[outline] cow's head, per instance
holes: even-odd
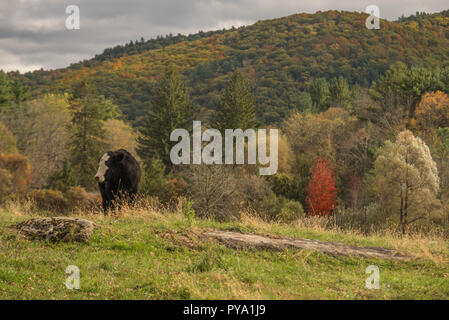
[[[110,152],[112,151],[105,153],[102,157],[99,162],[99,167],[97,172],[95,176],[95,180],[99,183],[103,183],[106,179],[107,174],[110,169],[111,169],[123,160],[124,156],[125,155],[121,152]]]

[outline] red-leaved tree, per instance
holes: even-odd
[[[308,215],[328,216],[336,208],[336,200],[337,190],[335,184],[335,179],[334,170],[326,159],[322,158],[317,158],[314,163],[310,171],[311,173],[311,180],[309,181],[306,201],[307,203]]]

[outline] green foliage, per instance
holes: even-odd
[[[351,109],[351,92],[347,81],[341,76],[337,78],[333,78],[330,82],[329,87],[329,103],[328,101],[330,107],[337,107],[349,110]]]
[[[162,160],[163,164],[169,169],[172,164],[170,160],[170,151],[175,142],[170,142],[170,135],[173,130],[179,128],[188,129],[193,117],[193,108],[189,96],[188,89],[174,66],[170,66],[166,72],[165,76],[158,83],[157,92],[156,96],[152,102],[152,107],[150,112],[142,127],[139,129],[140,135],[137,139],[138,145],[136,152],[147,165],[156,157]]]
[[[243,76],[240,71],[236,69],[233,74],[228,86],[224,90],[213,121],[213,127],[224,133],[225,129],[235,129],[239,128],[243,130],[256,127],[256,111],[257,113],[255,98],[252,94],[247,80]]]
[[[316,109],[313,108],[313,102],[311,96],[308,92],[300,92],[297,96],[296,100],[295,101],[295,111],[304,112],[312,112]]]
[[[65,192],[70,188],[77,185],[77,180],[72,168],[70,161],[64,160],[61,170],[57,171],[51,175],[48,179],[48,188],[58,190]]]
[[[81,186],[92,189],[95,185],[94,176],[98,166],[98,161],[101,156],[106,150],[107,145],[104,141],[105,135],[105,131],[103,125],[103,120],[105,116],[100,100],[96,94],[95,90],[86,82],[79,82],[73,89],[73,93],[69,100],[71,115],[72,113],[71,126],[71,139],[70,143],[71,157],[70,156],[71,165]]]
[[[327,108],[327,101],[330,95],[329,86],[326,80],[322,78],[317,78],[313,79],[309,87],[309,92],[312,102],[314,111],[322,112],[323,111]]]
[[[0,203],[4,202],[7,196],[11,193],[12,189],[12,185],[13,177],[11,173],[7,170],[2,168],[0,168]]]
[[[2,153],[6,154],[17,153],[16,140],[14,136],[5,125],[1,122],[0,123],[0,154]]]
[[[104,112],[104,116],[103,120],[105,121],[111,119],[121,119],[123,118],[123,114],[119,107],[110,100],[107,99],[102,95],[98,97],[98,102],[101,106],[101,108]]]
[[[11,86],[11,82],[8,78],[6,74],[1,70],[0,71],[0,111],[2,111],[2,108],[12,102],[13,98],[13,95]]]
[[[305,216],[304,210],[302,206],[299,202],[291,200],[286,200],[282,207],[279,217],[281,221],[286,223],[290,223],[300,218],[304,218]]]
[[[166,166],[164,164],[159,158],[153,158],[149,163],[144,165],[143,175],[140,182],[139,193],[157,197],[161,202],[166,203],[174,199],[182,193],[183,186],[180,182],[179,178],[175,178],[171,172],[167,172]]]
[[[186,202],[184,206],[183,207],[183,214],[187,219],[188,220],[190,225],[193,223],[196,213],[193,207],[194,205],[192,200],[186,200]]]

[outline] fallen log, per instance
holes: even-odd
[[[267,249],[280,250],[290,248],[316,250],[334,256],[358,256],[368,258],[376,258],[402,260],[407,260],[411,258],[396,251],[398,250],[375,247],[358,247],[344,244],[307,239],[283,238],[272,238],[267,236],[252,234],[247,234],[236,232],[216,230],[206,230],[203,235],[214,239],[226,246],[238,249],[251,247],[261,249]]]

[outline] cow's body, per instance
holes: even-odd
[[[102,198],[103,208],[105,212],[114,206],[114,202],[124,199],[131,201],[135,199],[139,182],[141,177],[141,171],[140,166],[134,157],[126,150],[121,149],[116,151],[110,151],[104,154],[100,160],[99,168],[95,177],[98,183]]]

